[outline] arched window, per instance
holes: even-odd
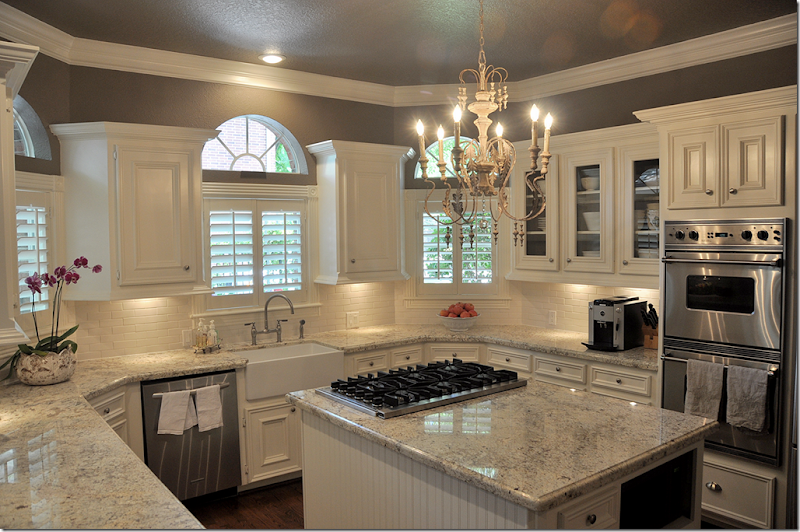
[[[302,148],[290,131],[275,120],[259,115],[242,115],[229,120],[217,127],[221,132],[217,138],[206,143],[202,155],[202,168],[208,170],[242,171],[276,173],[309,174]]]
[[[14,123],[14,154],[34,158],[35,156],[33,143],[27,127],[19,115],[19,114],[15,108],[13,113]]]
[[[16,96],[13,101],[13,115],[14,149],[15,155],[47,160],[52,160],[49,138],[39,116],[27,102],[21,96]]]
[[[439,154],[438,138],[426,148],[426,155],[428,159],[427,172],[429,178],[438,180],[441,176],[438,166]],[[443,139],[443,151],[444,159],[447,165],[446,170],[446,177],[456,177],[452,165],[451,152],[455,145],[455,137],[451,136]],[[472,140],[461,135],[460,140],[461,148],[464,149]],[[422,179],[421,165],[417,163],[414,176],[416,178]]]

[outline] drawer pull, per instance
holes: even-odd
[[[616,381],[617,384],[621,384],[622,383],[622,379],[621,378],[617,378]]]
[[[506,362],[510,362],[510,357],[506,357],[505,360]]]
[[[715,482],[712,481],[705,484],[705,485],[709,490],[717,492],[721,492],[722,490],[721,486]]]
[[[104,414],[109,414],[110,412],[110,407],[106,407],[103,411]]]
[[[586,520],[588,525],[592,525],[596,523],[597,519],[596,515],[595,514],[591,514],[589,515],[588,515]]]
[[[729,192],[731,195],[736,195],[738,191],[736,188],[731,188],[730,187]]]
[[[556,366],[555,370],[557,371],[555,372],[560,372],[561,370],[562,369],[558,366]]]
[[[406,355],[405,358],[406,360],[410,360],[410,355]]]
[[[706,189],[705,192],[705,194],[710,196],[713,195],[713,191],[710,189]]]
[[[296,407],[292,407],[290,410],[291,412],[295,412],[296,411]]]
[[[369,364],[369,366],[374,366],[374,362],[372,361],[370,361]]]

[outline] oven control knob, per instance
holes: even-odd
[[[698,240],[699,236],[699,232],[693,230],[689,232],[689,238],[693,240]]]
[[[748,241],[752,239],[752,232],[748,230],[744,230],[743,232],[742,230],[741,236],[744,240],[748,240]]]
[[[685,234],[684,231],[680,230],[677,230],[675,233],[675,238],[679,239],[677,240],[682,240],[685,238]]]
[[[760,230],[759,232],[758,230],[757,236],[760,240],[765,241],[768,239],[769,235],[769,233],[765,230]]]

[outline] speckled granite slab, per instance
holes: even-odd
[[[0,385],[0,528],[15,529],[48,528],[81,529],[173,529],[204,528],[195,518],[139,459],[85,400],[128,382],[218,371],[245,366],[246,358],[226,352],[202,355],[184,350],[141,356],[130,356],[79,362],[76,372],[70,381],[49,386],[33,387],[19,383]]]
[[[288,394],[289,400],[303,410],[424,464],[534,511],[543,511],[610,483],[663,457],[699,441],[717,425],[716,421],[592,394],[537,382],[529,382],[527,387],[386,420],[361,413],[309,390]]]
[[[624,351],[608,352],[589,349],[580,343],[588,340],[586,335],[581,333],[527,326],[476,326],[464,332],[458,333],[451,332],[439,324],[426,325],[387,325],[320,333],[307,336],[307,341],[313,341],[334,348],[343,350],[347,354],[424,342],[444,342],[487,343],[528,350],[654,371],[658,369],[657,351],[640,347]],[[227,346],[232,351],[254,348],[252,345]],[[260,344],[255,347],[267,347],[275,344]],[[298,341],[290,341],[279,345],[290,345]]]

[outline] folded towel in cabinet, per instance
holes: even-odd
[[[727,377],[727,393],[726,422],[736,427],[744,428],[759,432],[763,430],[765,424],[768,381],[768,374],[766,370],[756,369],[737,366],[729,366]]]
[[[718,420],[722,392],[724,365],[689,359],[687,363],[687,387],[684,412],[686,413],[704,417],[714,420]]]
[[[185,430],[197,424],[197,416],[194,403],[191,398],[189,390],[162,393],[157,434],[182,435]]]
[[[202,432],[223,426],[222,410],[219,385],[213,385],[201,388],[195,390],[197,411],[198,431]]]

